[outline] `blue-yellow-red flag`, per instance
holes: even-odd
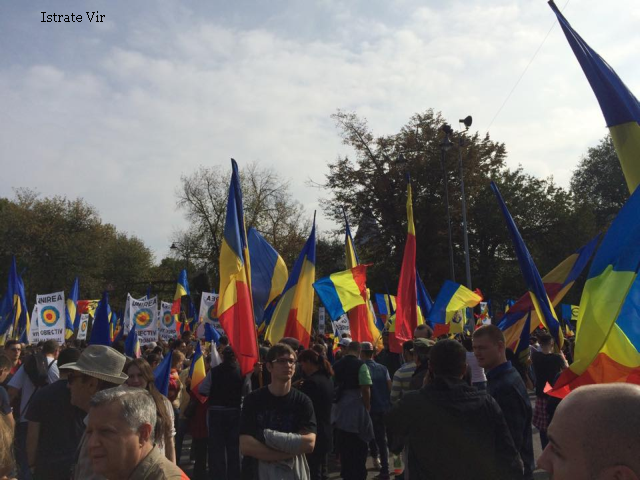
[[[256,325],[261,325],[264,319],[264,313],[269,304],[281,294],[286,284],[288,277],[288,270],[282,258],[278,253],[260,234],[256,229],[250,228],[248,232],[248,240],[251,268],[251,281],[254,315]]]
[[[428,316],[433,306],[433,301],[430,296],[424,284],[421,279],[420,275],[416,272],[417,291],[418,317],[418,324],[429,323]]]
[[[188,378],[191,380],[190,385],[190,390],[193,394],[201,403],[205,403],[207,401],[207,397],[200,394],[198,388],[206,376],[205,364],[200,342],[198,341],[194,352],[189,371]]]
[[[636,189],[612,223],[594,257],[582,294],[575,337],[574,362],[560,376],[549,394],[562,397],[577,387],[587,384],[621,382],[640,384],[640,278],[638,274],[640,267],[640,189]]]
[[[171,310],[171,314],[175,315],[180,313],[181,305],[181,301],[182,297],[190,295],[186,269],[183,269],[180,273],[178,279],[175,292]]]
[[[313,283],[314,288],[332,320],[336,321],[339,317],[359,305],[365,305],[366,285],[366,273],[367,265],[358,265],[348,270],[332,274]]]
[[[553,337],[558,348],[563,348],[564,337],[550,300],[545,290],[544,285],[539,273],[519,232],[507,208],[496,184],[491,181],[491,187],[496,197],[506,222],[516,253],[522,274],[533,305],[539,319]]]
[[[141,349],[140,344],[136,330],[136,323],[134,322],[125,340],[125,355],[132,358],[139,358],[141,355]]]
[[[88,344],[111,346],[111,331],[110,322],[111,310],[109,304],[108,292],[105,291],[96,309],[92,327],[91,336]]]
[[[292,337],[298,339],[304,347],[308,347],[311,334],[314,296],[313,284],[315,280],[316,241],[315,228],[315,215],[312,230],[298,258],[295,263],[281,297],[277,304],[269,325],[265,334],[265,339],[274,344],[284,337]]]
[[[74,326],[76,323],[76,317],[80,315],[77,314],[77,303],[79,299],[79,280],[76,276],[69,295],[66,300],[65,319],[65,325],[66,331],[65,338],[68,339],[73,335],[74,331]]]
[[[369,290],[365,288],[364,295],[364,303],[358,305],[349,311],[348,314],[351,335],[353,340],[361,342],[371,342],[376,349],[382,348],[382,340],[379,329],[377,328],[375,314],[371,300]],[[343,212],[345,223],[345,261],[347,269],[352,269],[361,264],[356,251],[348,220],[343,207]]]
[[[218,319],[227,336],[240,364],[243,375],[251,372],[258,359],[257,340],[251,292],[251,275],[250,258],[244,218],[241,189],[237,163],[232,159],[232,172],[228,198],[225,224],[219,262],[220,280],[219,298],[217,304]]]
[[[558,304],[573,285],[588,263],[596,249],[600,236],[599,234],[560,263],[542,279],[545,290],[554,307]],[[507,347],[515,351],[525,322],[530,311],[535,310],[530,295],[527,291],[517,302],[513,303],[498,322],[498,326],[504,333]],[[537,313],[532,311],[530,322],[530,333],[539,327],[540,321]]]
[[[611,67],[579,36],[559,10],[553,1],[548,2],[556,15],[568,41],[582,69],[596,96],[608,127],[630,192],[633,193],[640,181],[640,104],[634,95],[626,86]]]
[[[412,206],[412,185],[408,181],[407,190],[407,201],[406,205],[407,215],[407,236],[405,245],[396,298],[395,331],[390,333],[389,338],[391,352],[402,353],[402,343],[413,338],[413,333],[418,324],[417,301],[416,264],[416,240]]]
[[[17,263],[14,255],[8,277],[7,290],[0,306],[0,336],[3,340],[5,334],[11,326],[13,326],[12,339],[19,339],[24,336],[30,327],[30,322],[29,315],[27,311],[25,290],[22,280],[17,270]]]
[[[434,335],[437,336],[450,331],[452,322],[456,314],[462,309],[475,307],[484,298],[477,292],[472,291],[464,286],[446,279],[439,292],[427,318],[434,327]],[[461,327],[459,331],[463,331]]]

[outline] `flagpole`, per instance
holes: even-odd
[[[447,214],[448,234],[449,257],[451,280],[455,282],[455,274],[453,250],[451,222],[448,187],[447,173],[445,167],[445,157],[446,151],[450,149],[452,145],[449,139],[449,134],[453,132],[448,124],[444,124],[440,129],[445,133],[445,137],[440,144],[441,150],[441,166],[443,174],[443,179],[445,194],[445,202]]]

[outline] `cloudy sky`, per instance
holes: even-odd
[[[174,202],[180,176],[195,171],[199,165],[221,166],[221,175],[229,175],[229,158],[271,166],[290,181],[294,195],[311,215],[322,193],[307,187],[306,180],[322,181],[328,162],[347,152],[330,117],[338,108],[366,116],[375,134],[394,134],[415,113],[433,107],[453,124],[470,113],[474,118],[473,128],[507,144],[510,164],[566,185],[581,155],[607,133],[596,101],[549,7],[544,0],[464,0],[437,2],[430,0],[265,0],[210,1],[146,0],[75,1],[5,0],[0,3],[0,196],[11,197],[15,187],[30,187],[46,195],[82,197],[99,210],[103,220],[141,238],[161,258],[167,254],[171,233],[186,225]],[[557,0],[573,27],[613,66],[632,91],[640,92],[639,34],[640,4],[637,0]],[[82,23],[42,23],[42,10],[50,14],[83,14]],[[496,119],[496,114],[540,46],[539,52]],[[86,11],[105,15],[103,23],[88,22]],[[320,227],[332,227],[319,211]]]

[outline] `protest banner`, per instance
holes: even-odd
[[[78,328],[77,335],[77,339],[80,340],[85,340],[87,337],[87,333],[89,321],[89,314],[81,314],[80,318],[80,322]]]
[[[318,312],[318,334],[323,335],[324,335],[325,331],[325,320],[326,318],[325,313],[326,315],[325,307],[319,307]]]
[[[166,342],[177,337],[176,324],[175,319],[178,315],[172,315],[171,313],[172,303],[162,301],[160,311],[160,317],[158,333],[160,339]]]
[[[214,293],[204,292],[203,291],[201,299],[199,321],[200,323],[204,322],[212,324],[220,334],[225,334],[216,315],[216,305],[219,295]]]
[[[334,329],[334,334],[337,338],[341,338],[342,334],[346,333],[351,334],[349,320],[347,315],[343,313],[336,321],[332,321],[333,331]]]
[[[61,344],[65,343],[65,306],[64,291],[54,293],[36,296],[36,303],[38,307],[38,319],[39,341],[55,340]]]
[[[141,346],[158,341],[158,323],[157,319],[158,305],[158,301],[157,297],[147,298],[146,296],[141,299],[130,299],[130,312],[131,326],[135,321],[137,335]]]

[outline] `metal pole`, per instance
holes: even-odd
[[[466,276],[466,282],[468,289],[472,288],[471,280],[469,247],[467,226],[466,205],[466,201],[464,185],[463,167],[461,150],[462,144],[462,138],[458,138],[458,144],[459,162],[462,202],[463,235],[464,241],[465,258]]]
[[[445,200],[447,215],[448,231],[449,253],[450,260],[451,280],[455,282],[454,258],[453,253],[452,235],[451,222],[449,201],[448,190],[448,184],[446,172],[445,167],[445,148],[448,136],[441,145],[441,165],[443,173],[444,186],[445,192]]]

